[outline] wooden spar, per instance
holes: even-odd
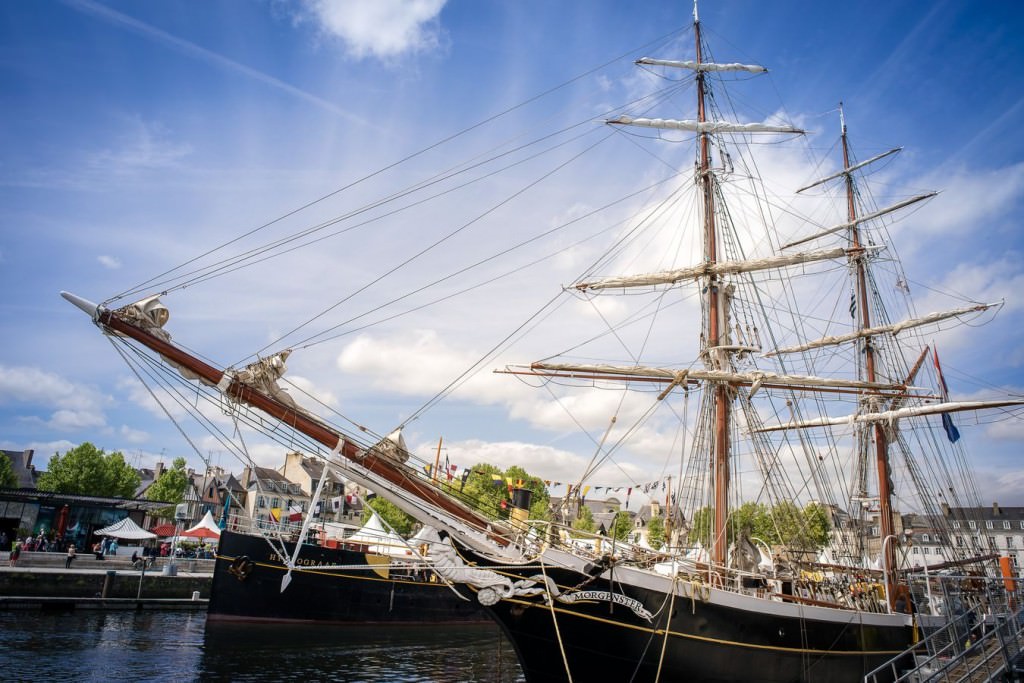
[[[908,374],[903,386],[909,386],[915,379],[929,351],[930,347],[926,345]],[[889,408],[891,410],[897,408],[906,403],[907,399],[912,397],[905,392],[893,398]],[[938,400],[943,400],[940,396]]]
[[[728,388],[723,384],[717,384],[714,389],[715,404],[714,451],[714,465],[715,505],[711,560],[715,564],[722,565],[726,564],[727,542],[725,531],[728,513],[729,465],[729,409]],[[717,244],[714,202],[714,188],[710,162],[709,133],[703,131],[700,135],[700,172],[703,192],[704,218],[705,262],[711,268],[717,261]],[[720,335],[724,325],[721,316],[718,288],[719,280],[717,275],[711,274],[709,278],[706,299],[708,323],[706,346],[715,347],[723,345]],[[698,104],[698,122],[703,123],[707,120],[705,102],[705,71],[698,69],[696,79]],[[695,17],[694,25],[696,48],[696,64],[702,64],[700,21]]]
[[[539,377],[552,377],[572,379],[630,382],[661,383],[673,384],[678,381],[670,377],[655,377],[638,375],[610,374],[602,374],[598,372],[584,372],[561,370],[537,370],[532,368],[527,370],[493,370],[497,374],[523,375]],[[875,395],[885,398],[915,398],[925,400],[941,400],[942,396],[929,394],[907,394],[906,385],[892,391],[852,389],[812,386],[801,386],[764,381],[758,386],[763,389],[782,389],[796,392],[833,393],[862,395],[866,394]],[[732,387],[753,386],[754,380],[724,382]],[[706,380],[687,378],[684,383],[694,386],[703,385]]]
[[[442,448],[443,437],[439,437],[439,442],[437,448],[435,459],[434,469],[432,475],[432,479],[436,485],[437,479],[437,472],[439,465],[440,456]]]
[[[437,489],[419,481],[389,460],[373,455],[319,422],[281,403],[252,387],[233,378],[224,390],[224,394],[242,403],[249,405],[313,439],[333,452],[340,445],[339,454],[417,498],[441,509],[463,522],[485,530],[491,521],[460,504]],[[105,328],[133,339],[177,365],[182,366],[212,385],[219,385],[224,378],[225,372],[206,363],[177,347],[118,317],[114,311],[98,307],[94,317],[95,322]],[[509,540],[497,534],[489,533],[491,539],[503,545],[509,545]]]
[[[895,545],[885,541],[895,533],[891,499],[890,468],[887,439],[883,425],[876,423],[873,428],[875,447],[875,457],[878,485],[880,537],[882,541],[882,561],[887,584],[886,591],[889,609],[892,609],[894,596],[893,581],[895,566]],[[868,296],[866,271],[863,256],[851,256],[855,269],[861,329],[871,328],[870,303]],[[845,172],[845,181],[848,209],[848,219],[851,224],[850,233],[851,244],[854,250],[861,248],[854,192],[853,173]],[[865,337],[864,342],[866,382],[876,382],[875,353],[871,337]],[[844,169],[851,169],[846,124],[840,107],[841,121],[841,138]]]

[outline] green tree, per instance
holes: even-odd
[[[14,488],[18,486],[18,480],[13,468],[13,465],[9,457],[0,452],[0,488]]]
[[[129,498],[133,497],[140,483],[140,478],[137,472],[126,463],[122,454],[118,452],[107,454],[90,443],[86,442],[62,455],[58,453],[51,457],[46,471],[40,475],[37,486],[40,490],[83,495]]]
[[[576,520],[573,521],[572,526],[575,529],[585,532],[592,533],[596,531],[596,526],[592,511],[586,506],[581,506],[579,515]]]
[[[663,517],[657,516],[651,518],[647,526],[647,537],[648,543],[653,549],[658,549],[664,544],[665,538],[665,529]]]
[[[164,471],[146,491],[146,499],[177,504],[183,501],[189,479],[186,467],[186,460],[182,456],[172,460],[172,467]]]
[[[371,508],[393,529],[401,536],[406,537],[411,535],[416,520],[388,501],[376,495],[367,501],[367,505]],[[362,519],[364,523],[370,519],[370,510],[363,509]]]
[[[504,471],[493,465],[486,463],[480,463],[473,466],[464,483],[457,480],[443,484],[444,488],[461,497],[464,502],[488,516],[507,516],[511,498],[508,485],[510,479],[515,487],[521,483],[521,487],[532,492],[529,514],[530,519],[549,519],[550,496],[543,481],[531,475],[521,467],[513,466]]]
[[[738,533],[759,539],[770,545],[780,545],[799,550],[819,550],[829,542],[830,525],[828,512],[821,504],[813,503],[802,509],[792,502],[784,501],[771,508],[761,504],[749,502],[732,511],[727,529],[727,541],[732,544]],[[691,521],[688,539],[691,545],[699,541],[706,547],[710,545],[711,533],[712,510],[706,506],[696,512]]]
[[[621,511],[615,515],[611,530],[611,535],[614,539],[625,541],[633,529],[633,524],[627,512]]]

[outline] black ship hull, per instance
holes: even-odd
[[[445,583],[430,580],[430,572],[401,571],[379,557],[380,564],[373,562],[366,553],[348,549],[307,545],[303,547],[287,589],[281,592],[282,579],[288,571],[285,564],[263,537],[224,531],[221,536],[215,566],[208,611],[209,621],[277,621],[351,623],[492,623],[471,592],[460,590],[469,600],[460,599]],[[285,544],[288,553],[294,552],[294,544]],[[330,566],[341,566],[345,569],[325,569]]]
[[[534,596],[504,598],[487,608],[514,646],[528,683],[556,683],[585,680],[731,682],[862,681],[864,675],[897,656],[913,643],[913,628],[903,616],[870,614],[789,603],[719,590],[688,580],[664,581],[677,593],[645,586],[616,570],[596,575],[548,566],[544,569],[550,589]],[[545,586],[544,577],[535,564],[530,570],[511,573],[504,567],[501,572],[520,585]],[[464,558],[484,568],[487,560],[463,550]],[[892,674],[882,672],[878,681]]]

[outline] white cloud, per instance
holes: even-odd
[[[191,154],[192,150],[190,145],[174,141],[169,130],[159,122],[148,122],[136,117],[132,117],[123,123],[120,135],[113,146],[96,151],[88,161],[88,165],[94,170],[101,170],[108,175],[131,175],[138,172],[175,166],[181,160]]]
[[[107,255],[101,255],[96,258],[102,266],[111,270],[115,270],[120,268],[122,264],[121,264],[120,260],[115,257]]]
[[[308,6],[324,32],[342,39],[349,54],[358,59],[373,57],[380,59],[394,58],[403,54],[431,51],[440,47],[443,35],[438,18],[447,0],[348,0],[344,2],[336,2],[329,0],[309,0]]]
[[[908,223],[912,224],[915,233],[925,241],[921,248],[935,245],[929,239],[941,235],[962,234],[966,231],[973,235],[995,220],[1010,215],[1013,204],[1019,202],[1024,194],[1024,162],[1010,167],[987,170],[960,168],[953,172],[943,171],[922,178],[914,183],[920,187],[943,187],[940,195],[925,205]]]
[[[101,406],[108,403],[108,399],[89,387],[72,383],[55,374],[28,367],[0,366],[0,405],[16,403],[54,409],[47,421],[36,417],[27,417],[21,419],[38,421],[55,430],[71,430],[83,428],[103,428],[106,424],[106,418]]]
[[[144,443],[149,440],[149,435],[146,431],[135,429],[126,425],[122,425],[118,431],[119,436],[132,444],[137,444]]]

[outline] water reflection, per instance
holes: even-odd
[[[52,682],[64,680],[93,681],[302,681],[446,683],[468,681],[515,683],[523,680],[510,645],[493,625],[442,627],[272,625],[207,623],[203,612],[98,612],[80,610],[57,614],[34,611],[0,611],[0,660],[5,680]]]
[[[509,683],[522,680],[517,662],[509,644],[494,625],[460,626],[350,626],[222,624],[207,624],[200,674],[201,680],[260,681],[285,677],[294,679],[354,683],[362,681],[441,682],[478,681]]]

